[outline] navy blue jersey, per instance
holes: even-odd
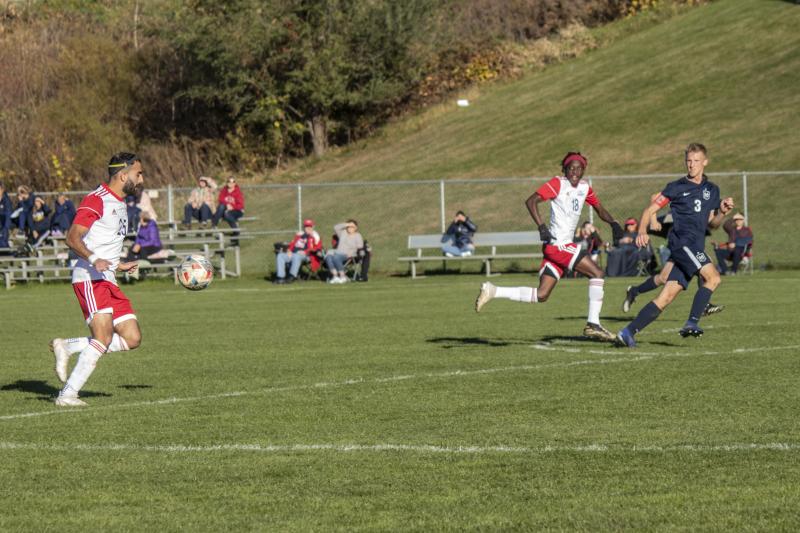
[[[701,183],[697,184],[684,177],[667,185],[656,200],[662,207],[669,202],[673,219],[673,225],[668,242],[670,248],[688,245],[692,248],[702,250],[704,246],[704,242],[709,218],[711,212],[720,208],[721,200],[719,188],[704,176]]]

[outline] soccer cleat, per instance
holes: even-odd
[[[633,291],[633,286],[628,286],[626,290],[626,296],[624,301],[622,305],[623,312],[628,313],[630,309],[636,298],[636,294]]]
[[[67,382],[68,372],[68,364],[70,355],[67,349],[65,339],[57,338],[50,341],[50,350],[54,353],[55,359],[55,371],[58,378],[62,383]]]
[[[697,324],[691,324],[687,323],[679,332],[680,336],[685,338],[690,336],[695,337],[701,337],[704,332]]]
[[[723,305],[716,305],[710,302],[706,306],[702,315],[702,316],[706,316],[717,313],[722,311],[726,307]]]
[[[588,322],[584,328],[583,333],[586,337],[599,340],[606,341],[615,341],[615,335],[601,325],[593,323]]]
[[[55,405],[63,407],[82,407],[87,406],[86,402],[82,401],[76,396],[60,396],[55,399]]]
[[[636,347],[636,342],[633,335],[629,331],[627,328],[623,328],[616,336],[614,342],[616,346],[632,348]]]
[[[481,285],[481,289],[475,303],[475,311],[480,312],[483,307],[490,301],[495,297],[496,291],[496,287],[490,282],[485,282]]]

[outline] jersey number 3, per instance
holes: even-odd
[[[701,200],[697,199],[695,199],[694,202],[694,211],[696,212],[700,212],[701,210]]]

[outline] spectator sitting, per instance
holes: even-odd
[[[30,222],[31,222],[29,242],[33,248],[38,248],[50,234],[50,228],[51,222],[50,218],[51,210],[42,197],[35,196],[30,216]]]
[[[575,242],[581,244],[581,249],[585,251],[595,263],[598,263],[598,259],[603,247],[606,245],[602,240],[596,228],[589,221],[585,221],[581,227],[576,230]]]
[[[127,195],[125,199],[128,223],[127,233],[131,234],[138,231],[139,224],[142,211],[137,205],[137,199],[136,195]]]
[[[57,197],[54,207],[54,211],[51,222],[51,234],[54,236],[61,236],[65,235],[71,225],[76,213],[75,205],[67,198],[66,194],[62,192]]]
[[[635,276],[639,274],[639,261],[645,261],[652,262],[654,257],[650,249],[646,248],[639,249],[636,245],[636,239],[638,226],[638,222],[635,218],[630,218],[625,221],[625,232],[618,242],[616,246],[608,252],[608,258],[606,270],[607,275],[611,277],[616,276]]]
[[[355,257],[359,250],[364,247],[364,239],[358,231],[358,225],[356,221],[349,218],[346,222],[338,224],[334,226],[334,231],[338,240],[335,250],[329,251],[325,257],[325,263],[331,274],[328,282],[334,284],[339,284],[349,282],[345,270],[345,263],[351,258]]]
[[[9,244],[8,240],[11,227],[11,216],[13,209],[11,201],[5,189],[4,183],[0,182],[0,248],[9,248]],[[0,250],[0,254],[5,253]]]
[[[147,213],[150,219],[157,222],[157,215],[153,207],[151,198],[147,190],[141,190],[138,194],[136,198],[137,202],[136,205],[139,209],[141,213]]]
[[[441,241],[443,244],[441,248],[446,257],[464,257],[472,255],[475,247],[472,242],[472,238],[478,227],[466,216],[464,212],[459,210],[447,230],[443,235]]]
[[[225,186],[220,190],[218,198],[218,207],[212,218],[212,225],[215,229],[219,222],[220,218],[224,218],[231,228],[238,228],[238,219],[242,217],[244,213],[244,197],[242,191],[236,183],[235,178],[229,177]],[[239,245],[238,239],[239,231],[233,231],[231,243],[235,246]]]
[[[723,228],[728,234],[728,242],[724,243],[715,244],[715,251],[718,261],[718,269],[722,275],[737,274],[741,262],[747,252],[753,241],[753,234],[751,228],[745,225],[745,221],[744,216],[740,213],[736,213],[732,218],[725,222]],[[732,261],[732,267],[728,271],[727,262],[728,260]]]
[[[145,258],[146,259],[162,250],[162,245],[156,220],[152,220],[147,212],[142,212],[136,239],[129,252],[127,260],[131,261]]]
[[[321,250],[322,244],[320,237],[314,229],[314,222],[310,219],[306,219],[303,224],[304,228],[303,232],[297,233],[293,240],[288,244],[286,251],[282,251],[277,254],[276,261],[277,276],[274,282],[280,284],[293,282],[297,278],[301,265],[310,261],[313,272],[319,268],[320,262],[317,252]],[[289,278],[286,277],[286,263],[290,263]]]
[[[199,220],[201,228],[205,227],[212,218],[214,211],[215,194],[217,187],[216,183],[209,177],[202,176],[198,180],[198,186],[191,191],[188,201],[184,207],[184,212],[183,225],[184,229],[191,229],[191,222],[193,218]]]
[[[33,199],[31,196],[31,190],[27,186],[23,185],[18,187],[17,192],[17,203],[14,210],[11,215],[11,219],[22,234],[26,234],[32,223],[30,216],[33,205]]]

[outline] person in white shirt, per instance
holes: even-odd
[[[589,306],[587,322],[583,332],[586,337],[600,340],[613,341],[616,336],[599,323],[604,294],[604,271],[572,240],[585,202],[591,205],[601,219],[611,225],[614,241],[617,242],[623,233],[621,226],[602,205],[589,184],[582,178],[589,161],[579,152],[569,152],[562,160],[563,175],[552,178],[526,200],[526,206],[538,227],[543,247],[543,260],[539,269],[539,284],[538,288],[526,287],[498,287],[489,282],[483,283],[475,305],[477,313],[493,298],[503,298],[526,303],[545,303],[561,277],[571,269],[589,277]],[[545,225],[538,211],[538,203],[551,200],[551,213],[549,225]]]
[[[58,338],[52,340],[50,346],[55,356],[55,368],[58,379],[66,383],[54,403],[59,406],[85,406],[84,402],[77,395],[92,373],[100,357],[107,352],[133,350],[141,343],[141,333],[136,316],[130,302],[117,285],[115,272],[134,272],[138,266],[138,261],[121,262],[120,257],[128,226],[125,196],[139,193],[143,186],[143,174],[141,162],[135,154],[122,152],[112,156],[108,166],[108,182],[102,184],[84,198],[77,210],[75,218],[67,234],[66,242],[70,250],[71,264],[73,268],[72,284],[92,337]],[[67,375],[70,355],[80,353],[71,374]]]

